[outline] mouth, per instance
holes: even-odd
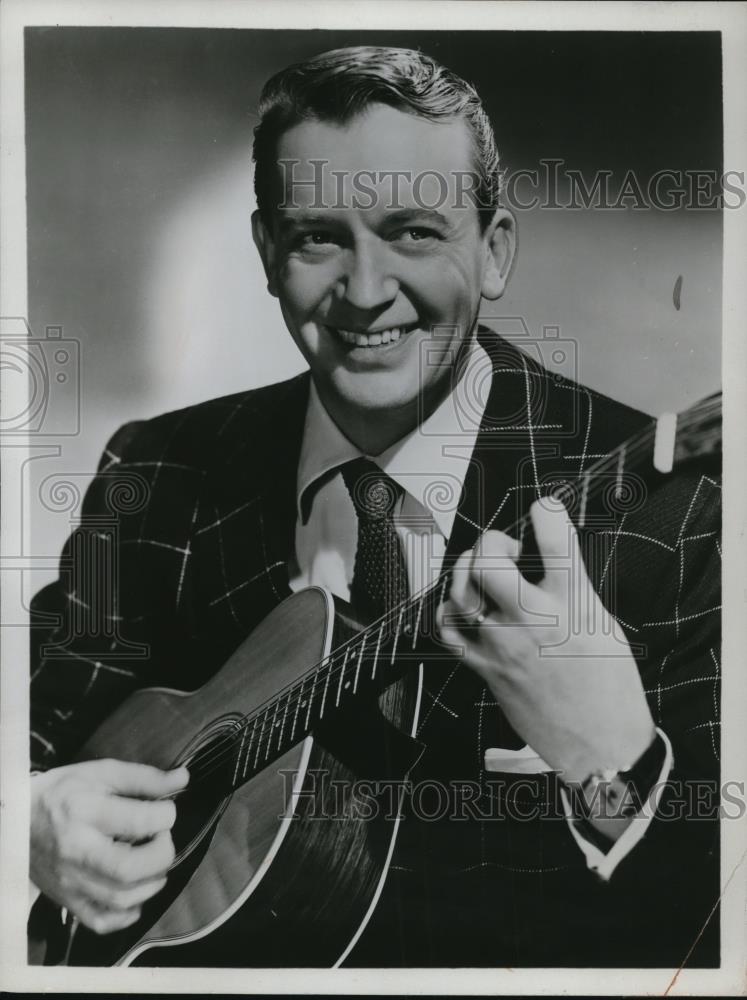
[[[418,328],[417,322],[406,325],[394,326],[373,331],[362,331],[338,327],[326,326],[325,328],[336,338],[351,347],[373,349],[395,344],[401,341]]]

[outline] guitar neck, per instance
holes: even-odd
[[[231,791],[246,781],[315,729],[324,719],[362,697],[369,697],[389,686],[411,666],[420,663],[427,646],[429,658],[439,653],[436,641],[436,612],[448,593],[450,570],[445,570],[436,581],[340,645],[289,688],[280,692],[243,722],[225,749],[226,766],[222,771]],[[589,466],[575,478],[546,483],[542,492],[563,499],[579,529],[584,527],[591,502],[603,491],[621,508],[634,497],[642,481],[656,471],[665,473],[681,462],[718,453],[720,447],[721,394],[706,399],[679,417],[662,416]],[[528,517],[525,513],[507,532],[523,539]],[[211,780],[217,780],[213,766]]]

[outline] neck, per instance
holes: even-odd
[[[320,392],[320,397],[327,411],[344,435],[365,455],[377,456],[415,430],[424,411],[416,400],[401,407],[377,410],[373,409],[362,410],[338,406],[336,400],[327,399]],[[435,403],[427,415],[439,404]]]

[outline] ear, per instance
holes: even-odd
[[[253,238],[258,251],[261,258],[267,281],[268,290],[272,296],[277,297],[277,287],[275,277],[276,247],[273,237],[261,216],[259,210],[252,212],[251,221]]]
[[[515,257],[517,241],[515,219],[511,212],[505,209],[497,209],[484,235],[486,259],[481,292],[483,297],[490,300],[496,300],[504,293],[511,271]]]

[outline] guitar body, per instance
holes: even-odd
[[[177,819],[172,832],[177,853],[165,889],[145,905],[140,919],[132,928],[100,936],[78,925],[69,947],[68,962],[73,965],[332,966],[343,960],[367,922],[383,885],[399,821],[399,806],[372,820],[360,806],[356,770],[308,736],[226,796],[220,792],[242,767],[261,767],[262,759],[248,760],[224,751],[237,743],[241,722],[327,655],[340,630],[332,595],[312,587],[289,598],[261,623],[214,678],[195,693],[150,688],[135,693],[97,730],[77,759],[113,758],[150,764],[166,769],[199,758],[214,761],[215,782],[202,780],[199,795],[190,787],[177,797]],[[413,676],[390,687],[378,702],[392,723],[409,733],[414,730],[421,682]]]

